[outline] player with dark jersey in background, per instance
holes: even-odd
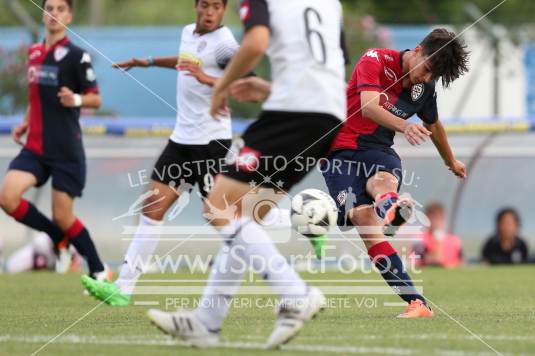
[[[90,55],[82,49],[71,43],[66,36],[66,26],[73,22],[72,0],[44,0],[43,5],[43,20],[46,31],[45,40],[30,47],[28,55],[28,76],[29,106],[23,122],[13,130],[13,139],[22,146],[22,136],[27,134],[26,142],[19,154],[10,164],[0,190],[0,205],[5,212],[21,223],[33,229],[44,232],[51,238],[58,249],[64,249],[68,244],[72,244],[88,263],[90,277],[101,280],[109,279],[112,275],[102,262],[87,229],[74,214],[74,198],[81,197],[86,181],[86,163],[79,120],[81,108],[98,108],[101,104],[95,73],[92,67]],[[43,186],[51,177],[52,183],[52,221],[44,215],[33,205],[22,197],[29,188]]]

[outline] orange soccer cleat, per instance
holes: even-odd
[[[410,302],[406,309],[404,313],[398,315],[398,318],[426,318],[434,316],[434,312],[425,304],[419,299],[415,299]]]

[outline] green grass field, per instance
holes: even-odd
[[[424,320],[402,320],[394,318],[403,308],[383,305],[399,301],[396,295],[328,295],[330,306],[315,320],[307,325],[298,337],[279,351],[265,351],[260,348],[270,332],[274,318],[272,309],[251,307],[233,308],[222,332],[223,347],[210,350],[185,349],[178,342],[163,335],[149,323],[145,315],[148,306],[135,305],[125,308],[112,308],[83,295],[78,275],[61,276],[47,273],[12,275],[0,275],[0,355],[29,355],[39,350],[38,355],[204,355],[321,354],[438,355],[535,354],[535,280],[533,267],[513,268],[466,268],[455,270],[427,269],[420,276],[426,296],[433,302],[436,318]],[[310,279],[330,280],[348,278],[363,280],[380,278],[377,274],[367,275],[354,274],[350,276],[333,273],[327,273],[320,276],[304,276]],[[166,295],[138,295],[134,301],[158,301],[164,309]],[[153,279],[190,278],[184,275],[152,275],[144,277]],[[46,343],[72,325],[67,331],[43,348]],[[263,298],[261,305],[268,305],[269,297]]]

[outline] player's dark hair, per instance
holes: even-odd
[[[511,214],[514,218],[518,226],[522,225],[521,224],[521,219],[516,209],[515,209],[511,207],[506,207],[498,211],[495,218],[496,226],[498,226],[502,220],[506,215]]]
[[[70,10],[72,11],[73,9],[73,0],[64,0],[68,5]],[[43,0],[42,3],[42,7],[44,10],[47,0]]]
[[[430,57],[428,59],[434,80],[441,76],[442,84],[446,89],[455,80],[468,71],[468,61],[469,53],[464,42],[453,33],[443,28],[439,28],[434,30],[426,36],[420,44],[423,50],[423,54]]]
[[[228,0],[222,0],[223,3],[226,8],[227,4]],[[200,0],[195,0],[195,5],[196,5],[198,4]]]

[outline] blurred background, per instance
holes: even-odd
[[[439,89],[439,113],[448,130],[454,153],[469,166],[469,177],[462,183],[449,174],[431,143],[414,149],[398,137],[397,147],[408,177],[403,189],[423,205],[430,201],[438,201],[446,207],[447,228],[462,239],[464,254],[470,260],[478,260],[483,241],[495,230],[494,218],[498,209],[509,206],[518,210],[522,219],[520,234],[534,250],[535,246],[535,212],[530,202],[535,196],[535,135],[531,132],[535,125],[535,1],[508,0],[480,21],[481,16],[498,5],[500,1],[480,0],[467,1],[461,0],[360,0],[343,2],[345,14],[345,30],[352,63],[348,68],[348,74],[366,49],[372,47],[388,47],[400,50],[415,47],[432,28],[443,25],[462,35],[471,52],[470,72],[446,90]],[[75,19],[69,39],[91,53],[104,102],[101,111],[83,113],[83,122],[88,160],[88,182],[83,199],[77,202],[77,213],[90,229],[104,258],[110,261],[120,261],[128,242],[121,233],[123,225],[136,225],[136,217],[111,220],[125,212],[147,187],[140,184],[138,172],[151,169],[175,123],[176,74],[172,70],[157,69],[129,71],[133,78],[111,68],[111,63],[133,57],[176,55],[182,27],[195,21],[194,0],[75,0]],[[4,172],[19,149],[11,140],[9,132],[22,118],[27,102],[25,56],[28,45],[42,38],[40,0],[0,0],[0,171]],[[28,241],[30,234],[4,214],[0,214],[0,236],[5,254]],[[239,135],[259,111],[259,106],[232,104],[235,134]],[[181,225],[205,224],[200,214],[201,202],[193,198],[186,210],[170,223]],[[239,38],[242,33],[238,15],[238,0],[230,0],[225,22]],[[50,214],[50,191],[48,186],[39,192],[31,191],[28,197],[37,200],[40,208]],[[216,243],[200,244],[194,240],[183,244],[180,253],[192,253],[200,249],[215,252]],[[326,191],[321,175],[315,171],[293,191],[315,186]],[[269,64],[264,60],[256,73],[269,79]],[[347,243],[338,250],[347,253],[360,252]],[[297,252],[305,242],[294,242],[289,249]]]

